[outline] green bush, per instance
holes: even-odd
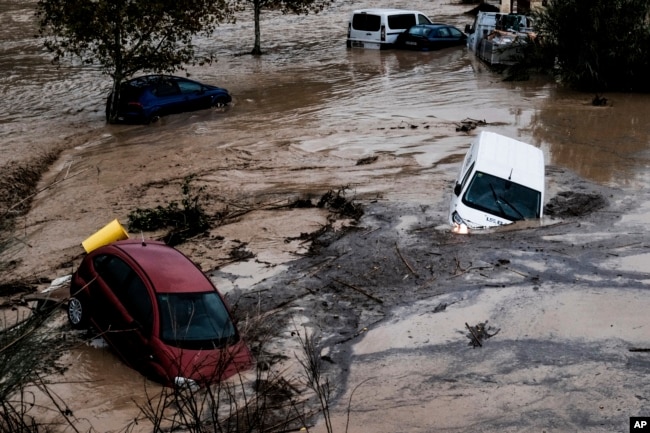
[[[170,245],[176,245],[193,236],[205,232],[210,226],[210,219],[201,205],[203,197],[204,188],[200,187],[195,191],[190,184],[194,177],[190,176],[185,178],[182,187],[182,197],[180,205],[177,201],[171,201],[165,207],[161,206],[145,209],[137,208],[128,214],[128,228],[133,231],[153,231],[161,229],[170,229],[165,237],[165,242]]]

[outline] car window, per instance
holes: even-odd
[[[133,101],[137,101],[140,97],[143,92],[143,88],[132,86],[128,84],[124,84],[121,88],[120,94],[120,98],[121,102]]]
[[[352,26],[355,30],[368,31],[375,32],[380,30],[380,24],[381,20],[380,16],[371,14],[355,14],[353,17]]]
[[[417,24],[431,24],[431,22],[425,15],[419,14],[418,13],[417,20]]]
[[[111,288],[118,287],[123,287],[127,277],[131,273],[131,268],[126,263],[114,256],[108,255],[99,255],[94,258],[94,265],[98,274]]]
[[[451,34],[454,38],[461,38],[462,36],[462,32],[459,30],[453,27],[449,27],[451,28],[448,28]]]
[[[461,189],[464,188],[465,185],[474,167],[475,163],[472,163],[470,167],[465,174],[463,179],[462,180],[461,185]]]
[[[413,26],[409,31],[410,34],[414,36],[421,36],[425,34],[425,33],[429,31],[427,28],[419,26]]]
[[[468,206],[514,221],[539,218],[540,213],[541,193],[532,189],[499,177],[477,171],[472,180],[462,200]]]
[[[226,307],[217,292],[205,292],[201,293],[166,293],[158,295],[158,306],[160,313],[160,338],[168,344],[178,347],[190,349],[211,349],[217,347],[221,347],[237,338],[237,334]]]
[[[450,36],[448,29],[443,27],[443,28],[438,29],[436,36],[440,38],[449,38]]]
[[[172,96],[180,94],[180,90],[176,84],[176,83],[170,80],[163,80],[156,84],[154,88],[152,89],[152,93],[156,96],[161,97],[165,97]]]
[[[202,86],[198,83],[190,81],[179,80],[177,83],[180,89],[181,93],[186,94],[190,94],[197,93],[202,91]]]
[[[132,318],[140,324],[147,335],[150,335],[153,327],[153,306],[147,289],[143,282],[131,267],[121,259],[115,256],[109,255],[99,255],[94,260],[94,265],[97,272],[127,311]]]
[[[388,15],[387,20],[388,18],[388,27],[392,29],[407,29],[416,24],[416,19],[414,14],[410,13],[408,14],[404,14]]]

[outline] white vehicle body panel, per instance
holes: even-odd
[[[543,152],[534,146],[493,132],[482,131],[473,141],[464,159],[450,203],[449,220],[451,225],[459,224],[460,219],[469,229],[492,227],[511,223],[518,219],[527,219],[532,215],[540,219],[543,215],[545,183],[545,169]],[[494,180],[486,184],[493,190],[488,192],[488,197],[482,198],[486,206],[476,206],[480,199],[472,199],[468,194],[471,185],[478,176]],[[527,192],[526,203],[531,206],[524,206],[524,201],[518,202],[516,197],[508,196],[508,185],[515,185],[511,191],[523,191]],[[514,217],[505,217],[487,208],[506,210]],[[499,189],[500,184],[505,185],[506,190]]]
[[[353,11],[349,19],[348,28],[347,44],[348,48],[384,49],[392,47],[396,40],[399,34],[405,31],[413,25],[420,24],[429,24],[433,22],[423,13],[416,10],[412,10],[389,8],[371,8],[367,9],[361,9]]]

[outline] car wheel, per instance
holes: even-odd
[[[71,297],[68,302],[67,313],[69,322],[74,329],[84,329],[87,325],[88,320],[86,308],[83,302],[79,298],[75,297]]]
[[[226,106],[229,102],[229,98],[228,98],[224,96],[218,96],[213,99],[212,104],[213,107],[221,108]]]

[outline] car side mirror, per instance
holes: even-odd
[[[461,184],[457,182],[454,188],[454,194],[457,196],[459,196],[461,192]]]

